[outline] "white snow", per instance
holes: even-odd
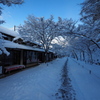
[[[51,62],[45,64],[45,63],[42,64],[36,67],[31,68],[18,73],[7,77],[2,79],[0,79],[0,100],[56,100],[55,96],[54,96],[61,84],[60,80],[61,76],[60,77],[61,71],[62,69],[66,60],[66,58],[62,58],[64,59],[57,59]]]
[[[9,53],[5,48],[3,44],[4,41],[3,36],[0,32],[0,56],[3,52],[7,55],[9,55]]]
[[[20,39],[23,40],[21,37],[22,36],[18,36],[14,38],[13,41]]]
[[[0,32],[11,36],[17,37],[18,36],[19,38],[20,34],[14,31],[8,29],[1,26],[0,27]]]
[[[69,75],[72,81],[72,84],[75,91],[76,92],[76,96],[77,100],[100,100],[100,66],[86,64],[86,63],[80,61],[74,60],[70,58],[69,59],[68,65],[69,71]],[[91,74],[90,72],[91,69]]]
[[[22,49],[31,50],[44,52],[44,49],[38,48],[37,48],[30,46],[20,44],[12,42],[13,41],[4,40],[3,45],[5,46],[3,47],[9,48],[13,48]]]
[[[57,59],[51,62],[46,63],[46,64],[44,63],[36,67],[33,67],[20,72],[2,79],[0,79],[0,100],[57,100],[56,96],[55,98],[55,93],[57,93],[62,83],[61,82],[61,73],[64,65],[67,58],[60,58],[62,59]],[[72,86],[75,91],[76,95],[76,100],[100,100],[100,66],[94,65],[90,65],[81,61],[78,61],[74,59],[70,58],[67,59],[69,59],[68,62],[67,67],[68,65],[68,74],[71,81]],[[60,99],[63,100],[63,99],[64,98]],[[91,74],[90,72],[91,69]]]

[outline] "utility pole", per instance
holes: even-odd
[[[16,26],[14,24],[14,31],[16,31]]]

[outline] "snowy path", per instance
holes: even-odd
[[[100,100],[100,81],[99,77],[100,77],[98,73],[98,67],[96,68],[95,66],[95,68],[91,65],[92,67],[85,66],[83,67],[81,66],[70,58],[69,59],[68,65],[69,71],[69,75],[72,81],[72,84],[74,89],[76,93],[76,96],[77,100]],[[90,69],[93,71],[92,72],[90,75],[89,70],[86,69]],[[94,75],[94,72],[97,76],[98,74],[98,77]],[[94,68],[96,70],[92,70]],[[100,69],[99,72],[100,74]],[[97,75],[96,73],[97,71]]]
[[[61,58],[63,59],[57,59],[53,61],[48,63],[48,67],[47,64],[42,64],[37,67],[28,69],[18,73],[2,79],[0,79],[0,100],[55,100],[55,97],[53,96],[56,92],[60,86],[61,84],[60,79],[60,75],[62,68],[63,67],[66,60],[66,58]]]

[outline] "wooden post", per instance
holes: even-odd
[[[23,65],[23,50],[21,50],[21,55],[20,64]]]

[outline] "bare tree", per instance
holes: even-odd
[[[29,15],[23,26],[19,26],[19,32],[22,36],[22,37],[26,39],[26,36],[28,40],[31,41],[36,41],[42,44],[42,45],[45,50],[45,54],[48,52],[52,43],[52,40],[57,36],[58,28],[58,24],[52,20],[54,19],[52,15],[50,18],[46,19],[43,17],[41,17],[39,18],[32,15]]]

